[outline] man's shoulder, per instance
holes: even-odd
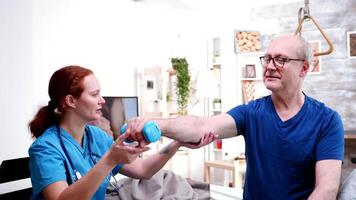
[[[256,103],[266,103],[267,101],[267,103],[271,101],[271,95],[266,95],[268,96],[264,96],[255,100]]]
[[[251,109],[257,109],[255,108],[262,109],[267,107],[271,104],[272,104],[271,96],[269,95],[267,96],[265,96],[251,101],[246,105]]]
[[[314,110],[318,112],[323,112],[325,114],[337,114],[337,110],[336,112],[335,110],[324,103],[312,97],[305,95],[306,97],[306,101],[310,109]]]
[[[317,120],[321,123],[322,123],[323,130],[325,130],[332,126],[338,127],[339,130],[343,130],[343,125],[341,117],[338,112],[333,109],[322,102],[310,97],[307,97],[307,103],[308,103],[307,107],[308,111],[307,112],[309,113],[308,116],[313,118],[313,119]],[[339,133],[341,134],[343,131]]]

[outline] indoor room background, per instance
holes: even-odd
[[[47,86],[50,76],[57,69],[66,65],[79,65],[92,69],[100,81],[103,96],[138,96],[139,102],[142,98],[137,75],[146,68],[160,67],[164,70],[171,68],[170,57],[186,57],[193,80],[198,82],[204,80],[200,75],[209,68],[210,60],[209,49],[213,38],[220,38],[221,80],[221,111],[226,112],[235,105],[243,103],[236,56],[234,49],[234,30],[252,30],[260,32],[263,50],[272,37],[280,34],[293,33],[297,25],[297,10],[304,5],[304,1],[290,0],[252,0],[248,1],[216,0],[205,1],[201,0],[121,0],[88,1],[84,0],[0,0],[0,60],[1,106],[0,161],[13,158],[28,156],[27,151],[32,141],[27,125],[37,109],[48,102]],[[310,7],[311,13],[318,21],[334,44],[335,50],[331,55],[322,57],[322,73],[309,76],[305,84],[305,92],[309,95],[321,100],[340,113],[346,130],[356,130],[356,93],[355,85],[356,75],[356,59],[349,59],[347,55],[347,46],[346,35],[348,31],[356,31],[356,4],[354,0],[311,0]],[[203,149],[191,151],[190,175],[192,179],[203,180],[203,167],[207,152]],[[188,113],[198,115],[209,115],[204,99],[211,96],[205,91],[194,97],[194,105],[190,105]],[[310,24],[303,27],[303,35],[310,40],[320,40],[322,48],[328,48],[318,30]],[[223,148],[228,148],[236,155],[244,152],[243,139],[237,138],[230,142],[226,142]],[[205,87],[196,86],[199,91]]]

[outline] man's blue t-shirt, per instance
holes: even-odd
[[[271,96],[264,97],[251,102],[246,105],[240,105],[227,112],[234,118],[238,130],[238,134],[243,135],[245,139],[247,166],[244,189],[244,199],[307,199],[313,190],[315,185],[315,166],[317,161],[328,159],[342,160],[344,153],[343,125],[339,115],[334,111],[316,100],[305,95],[305,101],[300,111],[293,117],[285,121],[281,120],[274,107]]]
[[[78,144],[70,134],[63,129],[60,129],[60,136],[58,133],[57,126],[53,125],[46,130],[43,134],[34,141],[29,150],[31,179],[33,192],[32,199],[43,199],[42,192],[45,187],[52,183],[60,181],[67,181],[69,185],[75,181],[76,177],[74,170],[79,172],[80,176],[84,176],[105,153],[109,150],[113,143],[113,139],[100,129],[94,126],[86,126],[86,134],[84,134],[83,143],[83,147]],[[92,198],[93,199],[104,199],[105,194],[110,178],[109,174],[100,186]],[[122,165],[120,163],[111,171],[115,174],[121,169]],[[60,137],[62,138],[63,144],[61,146]],[[64,145],[65,151],[63,148]]]

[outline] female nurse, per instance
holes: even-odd
[[[104,199],[106,190],[112,176],[119,172],[120,173],[133,178],[149,178],[162,168],[181,146],[186,146],[192,148],[198,148],[211,142],[215,139],[215,135],[207,132],[198,144],[191,144],[174,141],[165,147],[164,150],[144,160],[137,157],[142,153],[148,150],[148,147],[124,145],[124,141],[130,134],[123,134],[115,141],[100,128],[87,124],[101,117],[101,109],[105,102],[100,93],[100,86],[98,81],[91,70],[78,66],[67,66],[56,71],[52,76],[49,83],[48,91],[50,99],[47,106],[41,107],[28,126],[35,140],[29,150],[31,179],[33,192],[32,199]]]

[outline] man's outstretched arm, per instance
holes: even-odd
[[[199,142],[205,133],[210,132],[217,134],[219,139],[232,137],[237,135],[237,130],[234,119],[228,114],[214,115],[216,116],[206,117],[195,116],[189,115],[179,116],[175,118],[164,118],[156,119],[158,118],[151,119],[133,118],[128,121],[128,127],[134,140],[141,142],[143,139],[141,132],[145,122],[150,121],[154,121],[161,127],[162,135],[182,142]]]

